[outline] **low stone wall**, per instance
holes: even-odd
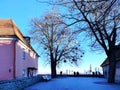
[[[89,75],[83,74],[79,74],[81,75],[57,75],[57,77],[94,77],[103,78],[105,76],[101,75],[93,75],[87,74]]]
[[[41,76],[33,76],[35,77],[31,77],[25,78],[17,79],[6,81],[1,81],[0,84],[0,90],[22,90],[27,87],[34,84],[39,82],[43,80]]]

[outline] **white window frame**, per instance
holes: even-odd
[[[26,77],[26,70],[24,68],[22,71],[22,76],[25,77]]]

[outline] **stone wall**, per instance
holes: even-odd
[[[31,77],[25,78],[17,79],[6,81],[0,81],[0,90],[22,90],[27,87],[34,84],[39,82],[42,81],[42,77],[40,76],[34,76],[36,77]]]

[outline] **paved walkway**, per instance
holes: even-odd
[[[60,78],[54,79],[50,81],[45,82],[41,82],[27,88],[24,90],[120,90],[120,84],[108,84],[105,79],[101,78],[88,78],[78,77],[80,78],[76,77],[68,77],[66,78]]]

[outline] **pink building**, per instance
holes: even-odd
[[[0,19],[0,80],[8,80],[16,78],[28,77],[37,75],[38,63],[38,58],[39,56],[35,51],[30,44],[30,38],[28,37],[24,37],[18,28],[15,24],[11,19]]]

